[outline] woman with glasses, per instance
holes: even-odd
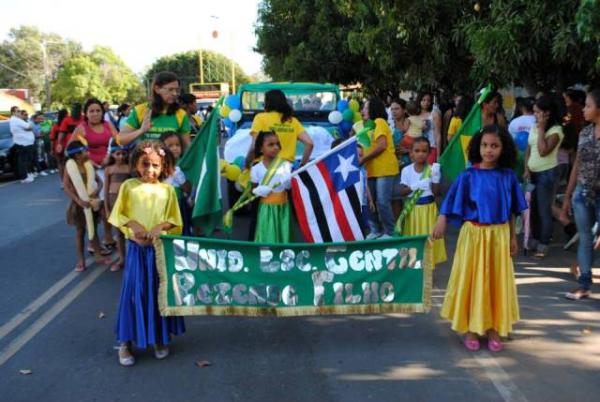
[[[177,75],[171,72],[160,72],[155,75],[151,87],[150,101],[136,106],[131,110],[124,127],[119,136],[120,144],[126,145],[135,141],[149,139],[158,141],[162,133],[169,131],[174,131],[180,135],[184,146],[187,147],[190,142],[190,122],[186,111],[179,105],[178,100],[180,89],[180,83]]]

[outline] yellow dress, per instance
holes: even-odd
[[[174,226],[165,233],[170,234],[181,234],[183,225],[176,194],[174,189],[171,185],[164,183],[145,183],[136,178],[126,180],[121,186],[116,200],[109,218],[109,222],[123,232],[124,236],[128,239],[133,238],[133,231],[125,225],[130,221],[133,220],[139,223],[148,231],[157,225],[166,222],[170,223]]]
[[[412,211],[408,214],[404,223],[402,234],[404,236],[414,236],[418,235],[431,234],[435,225],[438,215],[438,209],[435,201],[422,205],[415,205]],[[443,238],[433,241],[433,262],[434,266],[447,260],[447,255],[445,245],[445,241]]]

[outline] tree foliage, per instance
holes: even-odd
[[[600,77],[600,69],[594,66],[600,50],[598,46],[599,13],[585,18],[577,18],[573,0],[482,0],[478,2],[461,0],[264,0],[259,9],[257,27],[257,51],[263,54],[265,72],[277,80],[331,81],[346,84],[360,82],[372,92],[402,88],[418,90],[440,88],[455,91],[469,91],[489,81],[499,86],[514,84],[524,85],[532,91],[554,88],[562,88],[575,83],[597,83]],[[597,0],[581,0],[581,7],[597,8]],[[588,35],[587,42],[582,36],[586,31]]]
[[[147,84],[151,82],[155,74],[161,71],[170,71],[176,74],[180,78],[182,90],[188,92],[189,84],[200,82],[199,71],[199,51],[188,51],[159,58],[150,68],[145,75],[145,81]],[[210,83],[219,82],[228,82],[231,88],[232,84],[231,75],[231,59],[219,53],[207,50],[203,50],[203,62],[204,82]],[[234,63],[234,74],[237,85],[248,82],[249,78],[238,64]]]

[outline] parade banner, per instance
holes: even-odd
[[[384,240],[312,244],[304,243],[270,244],[175,236],[163,236],[155,242],[158,273],[160,278],[159,306],[163,316],[187,315],[291,316],[337,314],[364,314],[414,312],[428,312],[430,308],[432,270],[430,246],[426,236],[396,237]]]

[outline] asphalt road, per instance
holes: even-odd
[[[562,251],[563,236],[558,232],[549,257],[539,262],[523,256],[517,259],[517,279],[522,319],[501,353],[469,352],[460,345],[460,340],[438,316],[451,264],[440,265],[434,272],[433,310],[429,314],[274,318],[186,317],[187,333],[173,341],[170,358],[157,362],[150,352],[138,355],[137,365],[129,369],[118,366],[113,331],[122,273],[111,273],[105,267],[94,265],[82,274],[75,274],[74,230],[65,223],[66,200],[55,174],[28,185],[12,182],[0,183],[0,401],[15,401],[397,401],[591,401],[600,398],[600,291],[592,299],[575,303],[562,298],[562,293],[574,286],[567,268],[576,254]],[[456,233],[448,234],[449,255],[453,254]],[[200,369],[194,363],[199,360],[209,361],[211,365]],[[243,238],[247,235],[240,231],[236,237]]]

